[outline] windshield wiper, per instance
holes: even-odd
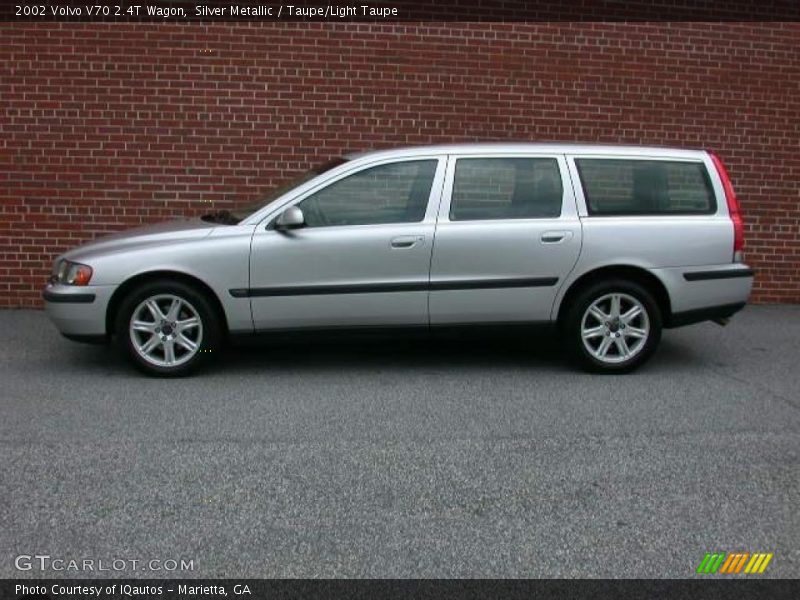
[[[234,225],[238,224],[240,220],[229,211],[227,210],[220,210],[207,214],[200,217],[203,221],[228,225]]]

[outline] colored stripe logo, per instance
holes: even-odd
[[[706,553],[700,564],[696,569],[696,573],[701,574],[760,574],[764,572],[773,557],[773,553],[749,553],[745,552],[737,553],[731,553],[718,552],[714,553]]]

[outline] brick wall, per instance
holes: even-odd
[[[121,228],[253,201],[269,188],[314,163],[348,150],[437,142],[492,140],[570,140],[712,147],[727,160],[747,221],[747,259],[758,269],[755,300],[762,302],[799,302],[800,293],[800,23],[395,23],[73,24],[1,22],[0,27],[0,306],[37,306],[53,255],[78,243]]]

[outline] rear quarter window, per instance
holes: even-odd
[[[659,160],[602,159],[575,159],[586,200],[588,214],[596,215],[653,215],[710,214],[716,211],[715,195],[705,164],[697,162]]]

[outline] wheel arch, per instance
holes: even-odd
[[[165,280],[177,281],[195,288],[206,296],[217,314],[223,332],[226,336],[228,332],[228,326],[226,314],[219,297],[209,285],[197,277],[179,271],[163,270],[158,270],[138,274],[126,280],[116,288],[109,301],[106,313],[105,324],[107,335],[115,334],[114,327],[120,306],[128,293],[137,287],[150,281]]]
[[[646,288],[653,296],[657,303],[662,315],[662,319],[665,325],[669,322],[672,314],[670,296],[664,283],[654,274],[645,268],[631,265],[609,265],[593,269],[583,274],[570,284],[567,290],[562,297],[558,307],[556,321],[559,326],[563,325],[572,302],[579,292],[586,287],[597,282],[614,278],[626,279],[637,283]]]

